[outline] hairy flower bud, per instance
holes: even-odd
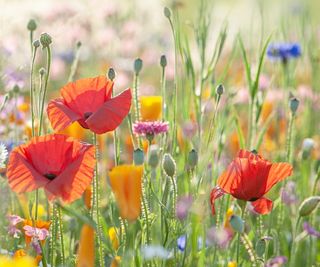
[[[33,43],[33,45],[36,49],[37,48],[40,46],[40,41],[39,40],[35,40]]]
[[[151,145],[150,147],[148,161],[149,166],[153,167],[151,168],[156,168],[158,165],[159,161],[158,146],[156,145]]]
[[[313,212],[313,210],[315,210],[320,201],[320,196],[312,196],[304,200],[301,204],[299,208],[299,214],[301,217],[306,216],[307,216]]]
[[[143,65],[143,61],[139,58],[137,58],[134,63],[134,70],[136,74],[139,74],[141,70]]]
[[[160,64],[162,68],[165,68],[167,65],[167,60],[165,55],[162,55],[160,59]]]
[[[293,114],[295,114],[299,106],[299,101],[298,99],[294,97],[295,98],[291,98],[290,101],[290,109]]]
[[[134,150],[133,155],[134,164],[137,165],[142,165],[144,162],[144,154],[143,150],[139,149],[141,148],[136,148],[138,149]]]
[[[50,47],[48,46],[52,43],[52,39],[50,35],[46,33],[42,33],[40,36],[40,42],[42,46],[42,48],[43,48]]]
[[[216,94],[221,96],[224,92],[224,86],[221,84],[219,84],[216,88]]]
[[[112,82],[114,80],[116,75],[114,69],[113,68],[109,68],[108,73],[108,77]]]
[[[37,27],[37,25],[34,19],[30,19],[27,25],[27,29],[30,31],[35,31]]]
[[[167,176],[172,177],[175,175],[176,169],[176,164],[174,160],[170,154],[166,153],[167,154],[164,154],[162,163],[162,167]]]
[[[196,166],[198,162],[198,154],[196,150],[194,149],[193,149],[189,152],[188,159],[188,164],[191,169],[194,169]]]
[[[171,17],[171,11],[168,7],[164,7],[164,12],[165,18],[166,16],[169,20]]]

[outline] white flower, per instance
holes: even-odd
[[[2,142],[0,145],[0,168],[5,168],[5,163],[8,157],[8,152],[6,147]]]

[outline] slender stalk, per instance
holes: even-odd
[[[295,117],[295,113],[290,112],[292,113],[291,114],[289,124],[287,137],[286,148],[286,158],[287,162],[292,163],[292,157],[291,153],[292,145],[293,129],[293,125]]]
[[[295,266],[295,260],[296,248],[297,248],[295,239],[296,237],[299,226],[300,224],[301,218],[300,215],[296,221],[296,224],[294,230],[293,228],[292,238],[292,242],[290,254],[290,262],[289,266],[291,267]]]
[[[254,97],[252,98],[250,98],[249,108],[249,112],[248,117],[249,115],[249,126],[248,143],[248,148],[251,149],[252,149],[253,130],[254,128],[254,99],[255,101]]]
[[[32,137],[36,136],[35,135],[34,118],[34,97],[33,90],[34,92],[33,83],[33,79],[34,65],[36,56],[37,48],[39,48],[35,46],[32,50],[32,55],[30,71],[30,101],[31,117],[32,133]]]
[[[63,228],[62,221],[61,208],[58,204],[56,208],[57,209],[58,221],[58,229],[60,242],[61,256],[61,261],[63,267],[65,264],[65,260],[64,243]]]
[[[51,51],[50,46],[46,46],[47,54],[47,60],[45,81],[43,93],[42,98],[40,113],[39,128],[39,135],[41,135],[42,131],[43,117],[43,113],[45,100],[47,89],[49,76],[51,63]]]
[[[57,205],[53,204],[52,209],[52,216],[51,233],[50,250],[50,262],[52,267],[56,266],[55,265],[55,259],[56,241],[56,230],[57,221],[56,210],[56,206]]]
[[[75,57],[72,63],[70,74],[68,80],[68,82],[72,82],[74,79],[78,66],[79,61],[80,53],[81,42],[78,42],[77,45],[75,56]]]
[[[212,128],[214,127],[215,121],[217,114],[218,109],[221,97],[220,93],[219,95],[218,93],[217,101],[216,101],[214,113],[209,125],[209,134],[207,143],[207,147],[208,147],[211,141],[213,136],[213,132],[214,132]]]
[[[146,192],[145,187],[144,185],[142,188],[142,199],[143,211],[146,222],[145,224],[146,226],[146,244],[148,245],[150,242],[151,241],[150,238],[149,219],[149,213],[148,208]]]
[[[236,256],[236,261],[238,265],[239,263],[240,249],[240,245],[241,235],[242,234],[238,233],[237,245]],[[241,218],[244,219],[245,211],[245,206],[243,206],[241,212]]]

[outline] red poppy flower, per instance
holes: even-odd
[[[69,203],[81,197],[86,188],[90,185],[94,173],[95,163],[95,151],[94,146],[82,143],[68,136],[57,134],[34,137],[28,144],[16,147],[10,154],[7,171],[8,182],[12,190],[17,193],[29,192],[42,187],[43,187],[50,201],[59,197],[64,201]]]
[[[235,198],[251,202],[255,211],[260,214],[266,214],[270,212],[272,208],[272,201],[263,196],[278,182],[284,179],[292,174],[292,166],[288,163],[272,163],[258,155],[248,151],[240,150],[237,157],[230,164],[225,172],[218,178],[217,185],[212,191],[210,197],[212,209],[212,213],[215,214],[214,204],[214,200],[220,197],[225,193],[231,194]]]
[[[97,76],[99,77],[82,79],[66,84],[61,90],[61,94],[62,98],[51,100],[48,105],[47,111],[50,122],[55,131],[61,131],[73,122],[78,121],[83,128],[90,129],[93,133],[102,134],[116,129],[127,115],[131,106],[131,98],[132,98],[130,89],[127,89],[117,96],[113,98],[111,98],[113,86],[113,82],[102,76]]]

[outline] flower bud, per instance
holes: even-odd
[[[220,96],[224,93],[224,86],[221,84],[219,84],[216,88],[216,94]]]
[[[171,17],[171,11],[168,7],[164,7],[164,12],[165,18],[166,16],[169,20]]]
[[[257,256],[262,257],[264,255],[266,247],[266,240],[263,238],[262,238],[258,240],[255,247],[255,250],[257,254]]]
[[[46,75],[46,72],[45,67],[44,69],[43,67],[39,69],[39,73],[42,77],[45,73]]]
[[[158,166],[159,160],[158,149],[156,145],[151,145],[150,147],[148,161],[149,166],[153,167],[151,168],[156,168]]]
[[[113,68],[109,68],[108,73],[108,77],[112,82],[114,80],[116,75],[114,69]]]
[[[242,233],[244,232],[244,222],[240,217],[236,215],[232,215],[230,219],[230,224],[233,230],[237,232]]]
[[[33,45],[36,49],[37,48],[40,46],[40,41],[39,40],[35,40],[33,43]]]
[[[312,196],[304,200],[301,204],[299,208],[299,214],[301,217],[308,216],[312,211],[316,209],[317,206],[320,201],[320,196]]]
[[[198,162],[198,154],[196,150],[194,149],[193,149],[189,152],[188,159],[188,164],[191,169],[194,169],[196,166]]]
[[[142,165],[144,162],[144,154],[143,150],[139,149],[141,148],[136,148],[138,149],[134,150],[133,155],[134,164],[137,165]]]
[[[299,101],[298,99],[294,97],[295,98],[291,98],[290,101],[290,109],[293,114],[295,114],[297,110],[299,105]]]
[[[170,154],[166,153],[167,154],[164,154],[162,163],[162,167],[167,176],[172,177],[175,175],[176,169],[176,164],[174,160]]]
[[[136,74],[139,74],[141,70],[143,65],[143,61],[139,58],[137,58],[134,63],[134,70]]]
[[[27,29],[30,31],[35,31],[37,27],[37,25],[34,19],[30,19],[27,25]]]
[[[43,48],[50,47],[48,46],[52,43],[52,39],[50,35],[46,33],[42,33],[40,36],[40,42],[42,46],[42,48]]]
[[[80,41],[79,40],[76,44],[76,47],[79,48],[82,46],[82,42]]]
[[[160,64],[162,68],[165,68],[167,65],[167,60],[165,55],[162,55],[160,59]]]

